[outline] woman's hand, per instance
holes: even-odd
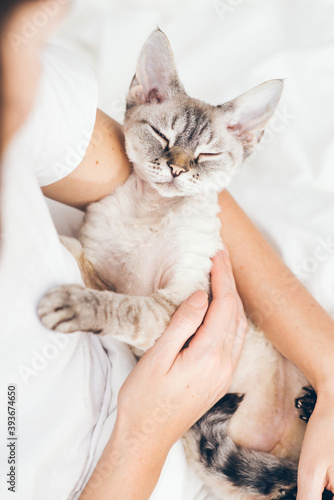
[[[221,398],[226,394],[239,358],[247,325],[241,302],[237,293],[227,252],[222,252],[214,258],[212,272],[212,287],[213,299],[208,310],[207,294],[203,291],[198,291],[185,301],[175,313],[165,333],[141,359],[124,384],[119,395],[119,410],[117,426],[122,436],[127,436],[128,446],[152,467],[156,462],[158,452],[163,458],[175,441]],[[199,328],[186,349],[182,349],[184,345]],[[206,312],[204,323],[200,325]]]
[[[301,453],[298,472],[298,491],[297,500],[321,500],[324,488],[326,488],[334,493],[334,394],[332,388],[328,390],[319,389],[316,406],[308,423]]]
[[[172,445],[207,411],[222,397],[226,394],[239,358],[247,325],[241,302],[237,293],[227,252],[215,256],[211,275],[213,299],[208,309],[207,294],[203,291],[196,292],[178,308],[165,332],[152,348],[144,355],[129,376],[120,390],[116,423],[111,437],[95,469],[80,498],[90,500],[106,500],[112,498],[121,498],[125,500],[145,500],[149,499],[158,479],[166,457]],[[187,348],[182,347],[190,339]]]

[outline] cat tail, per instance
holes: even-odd
[[[196,460],[203,477],[211,487],[215,484],[217,488],[216,493],[228,491],[227,485],[234,487],[236,492],[246,495],[258,495],[269,500],[287,499],[295,499],[297,488],[297,464],[283,458],[278,458],[270,454],[242,448],[234,443],[227,433],[228,422],[237,409],[244,396],[239,394],[230,393],[225,396],[190,429],[190,435],[195,441],[196,450],[195,454]],[[189,436],[185,440],[189,442]],[[221,479],[221,488],[219,487]]]

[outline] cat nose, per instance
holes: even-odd
[[[183,167],[176,165],[168,163],[167,164],[171,170],[172,176],[175,177],[179,176],[182,172],[185,172],[189,170],[185,167]]]

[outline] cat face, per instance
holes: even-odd
[[[124,125],[127,152],[138,176],[147,182],[164,197],[187,196],[202,193],[209,195],[213,191],[220,191],[227,186],[233,174],[261,138],[266,124],[273,114],[279,101],[283,85],[282,80],[272,80],[257,87],[229,102],[219,106],[214,106],[189,97],[185,92],[178,78],[172,53],[167,37],[159,30],[155,30],[145,44],[139,57],[136,74],[132,82],[127,98],[127,108]]]

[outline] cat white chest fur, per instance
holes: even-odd
[[[211,265],[210,258],[214,256],[221,244],[219,233],[220,227],[219,220],[217,216],[219,209],[216,195],[210,200],[203,196],[172,198],[164,198],[133,173],[124,185],[118,188],[114,194],[93,205],[88,212],[80,236],[86,255],[96,271],[108,285],[113,287],[117,292],[135,295],[149,295],[159,289],[165,288],[167,284],[177,280],[179,286],[181,272],[185,298],[189,294],[189,283],[191,289],[202,288],[208,289],[208,277]]]

